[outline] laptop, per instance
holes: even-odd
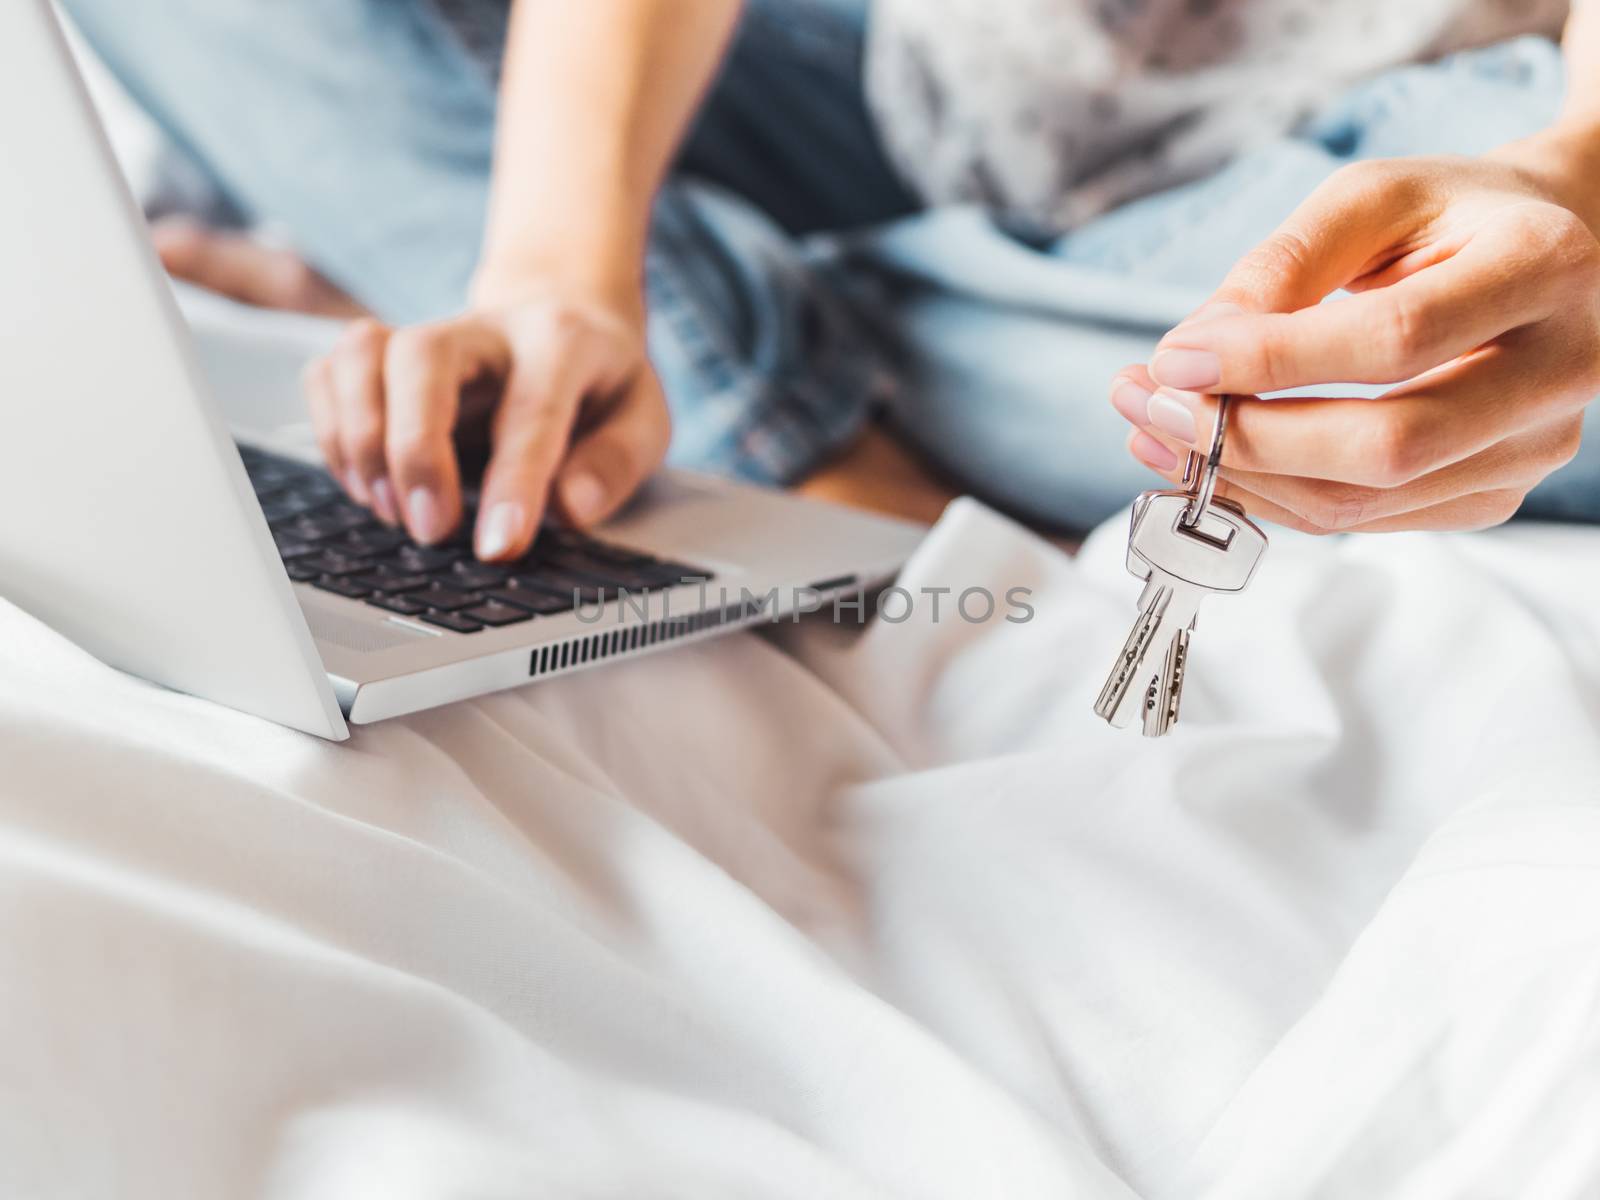
[[[310,456],[234,435],[207,384],[190,337],[48,0],[8,0],[0,6],[0,104],[5,163],[0,179],[0,545],[0,593],[106,662],[145,679],[326,738],[344,739],[351,724],[371,722],[684,644],[851,597],[894,576],[921,537],[921,527],[714,478],[663,470],[622,514],[591,534],[546,528],[527,558],[503,568],[475,563],[464,533],[440,547],[419,547],[351,503]]]

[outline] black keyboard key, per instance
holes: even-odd
[[[276,535],[288,540],[311,543],[320,543],[338,536],[339,531],[329,529],[315,522],[313,517],[299,516],[287,521],[274,523],[272,527]]]
[[[618,589],[612,588],[608,589],[589,578],[562,571],[542,570],[535,573],[516,575],[513,580],[517,586],[558,596],[567,601],[568,606],[595,604],[606,598],[608,591],[613,593]]]
[[[352,530],[332,544],[338,548],[365,554],[378,555],[386,554],[409,542],[406,535],[401,531],[380,525],[375,525],[369,528],[360,528]]]
[[[426,611],[426,606],[403,595],[383,595],[379,594],[368,598],[368,603],[395,613],[406,615],[416,615]]]
[[[304,542],[288,538],[274,536],[280,557],[285,561],[308,556],[319,552],[319,547],[312,543]]]
[[[292,487],[296,481],[295,473],[278,466],[268,464],[248,472],[252,485],[259,497]]]
[[[672,563],[662,563],[649,570],[654,577],[654,582],[649,585],[654,588],[670,587],[685,583],[701,584],[711,581],[715,577],[712,573],[699,568]]]
[[[483,627],[479,622],[465,617],[456,612],[434,610],[421,614],[421,620],[433,625],[461,633],[471,633],[480,631]]]
[[[338,505],[303,518],[296,527],[318,532],[323,539],[332,538],[375,523],[375,519],[365,510],[349,505]]]
[[[596,559],[608,562],[629,565],[640,565],[656,562],[655,557],[646,553],[598,541],[590,541],[583,549],[585,553]]]
[[[376,570],[369,571],[357,577],[357,581],[369,587],[372,591],[386,593],[399,593],[415,591],[429,587],[433,581],[426,576],[395,571],[391,568],[380,567]]]
[[[344,495],[330,479],[319,478],[311,481],[299,483],[294,486],[289,494],[307,513],[319,512],[328,508]]]
[[[297,490],[276,497],[262,506],[269,523],[276,528],[291,524],[316,512],[321,503]]]
[[[476,589],[500,585],[506,581],[508,574],[507,570],[470,561],[458,561],[452,565],[449,581],[460,587]]]
[[[550,615],[571,610],[573,605],[570,599],[552,593],[510,585],[488,590],[485,594],[490,600],[524,609],[536,615]]]
[[[592,554],[585,549],[558,547],[535,547],[533,558],[537,564],[593,577],[599,580],[609,580],[611,569],[617,565]]]
[[[711,577],[711,573],[601,541],[561,525],[542,528],[532,552],[516,566],[516,573],[475,561],[469,544],[475,493],[465,492],[467,515],[454,535],[444,544],[425,548],[410,542],[403,531],[383,526],[369,511],[351,502],[322,467],[243,447],[240,452],[286,566],[292,563],[291,578],[353,595],[355,587],[392,596],[429,589],[427,603],[436,610],[453,612],[483,602],[484,592],[492,592],[494,601],[537,615],[566,611],[578,603],[587,606],[624,594],[654,591],[690,580]],[[337,588],[324,581],[344,580]]]
[[[500,627],[534,619],[534,614],[519,607],[497,602],[491,599],[478,606],[462,611],[461,615],[492,627]]]
[[[454,611],[470,607],[482,602],[483,596],[474,592],[464,592],[435,583],[429,588],[408,594],[432,608],[447,611]]]
[[[464,557],[466,552],[462,548],[426,547],[410,544],[402,545],[394,554],[392,561],[410,571],[417,572],[428,572],[444,569]]]
[[[650,591],[677,585],[687,578],[700,578],[699,573],[675,564],[653,562],[633,564],[617,564],[611,567],[608,573],[612,581],[629,591],[636,592]]]
[[[536,541],[542,545],[556,547],[581,547],[592,544],[594,540],[581,532],[561,526],[542,526]]]
[[[311,581],[314,587],[346,597],[358,599],[366,598],[370,594],[370,590],[351,580],[327,575],[323,575]]]
[[[304,560],[307,566],[313,567],[323,574],[334,577],[344,577],[364,573],[372,567],[372,561],[367,558],[352,558],[330,551],[324,552]]]

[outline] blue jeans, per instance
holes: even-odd
[[[1387,74],[1356,88],[1294,134],[1255,149],[1212,178],[1136,202],[1056,241],[1030,240],[969,209],[919,210],[882,156],[860,90],[865,0],[751,0],[728,61],[657,204],[647,266],[651,350],[675,416],[671,462],[767,482],[791,481],[851,438],[879,411],[961,486],[1020,516],[1058,527],[1091,527],[1152,480],[1121,448],[1127,428],[1105,400],[1112,372],[1147,357],[1156,339],[1213,288],[1232,261],[1268,232],[1335,167],[1354,158],[1433,152],[1477,153],[1548,123],[1562,91],[1559,55],[1536,38]],[[491,45],[473,51],[426,0],[311,0],[267,6],[258,0],[65,0],[80,27],[136,97],[215,178],[241,212],[285,227],[317,267],[388,320],[413,322],[459,308],[479,245],[489,178],[495,103]],[[1595,445],[1533,493],[1526,513],[1600,519],[1600,446]]]

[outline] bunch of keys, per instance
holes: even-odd
[[[1148,491],[1134,501],[1126,563],[1130,573],[1146,582],[1132,630],[1095,704],[1095,712],[1115,727],[1126,727],[1142,707],[1144,736],[1164,736],[1177,721],[1192,634],[1200,601],[1212,592],[1238,593],[1247,586],[1268,545],[1266,536],[1235,502],[1213,497],[1223,448],[1230,397],[1220,396],[1210,449],[1203,464],[1190,452],[1183,479],[1186,491]]]

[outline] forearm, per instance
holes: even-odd
[[[1566,62],[1567,94],[1560,120],[1592,127],[1600,125],[1600,5],[1593,0],[1575,0],[1562,40],[1563,55]]]
[[[1546,182],[1559,201],[1581,217],[1600,236],[1600,0],[1575,0],[1561,41],[1566,68],[1566,97],[1556,121],[1545,131],[1504,148],[1495,157],[1525,167]]]
[[[535,281],[555,279],[609,302],[636,303],[652,198],[719,62],[741,4],[735,0],[515,0],[507,39],[493,181],[486,233],[475,290],[481,298],[499,298]]]

